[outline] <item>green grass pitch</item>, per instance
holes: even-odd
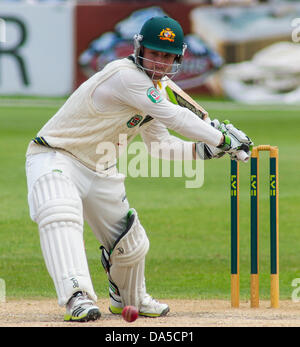
[[[148,292],[156,298],[230,299],[230,162],[227,156],[217,160],[206,161],[204,168],[204,185],[197,189],[185,189],[186,178],[161,178],[126,177],[127,195],[130,203],[138,212],[150,240],[150,249],[146,259],[146,280]],[[0,104],[0,187],[1,197],[0,220],[0,278],[5,281],[7,299],[23,298],[56,297],[54,286],[47,272],[41,252],[37,227],[30,219],[28,211],[26,181],[24,167],[27,144],[44,123],[54,114],[58,107],[56,104],[43,106],[13,105],[17,99],[11,99],[12,106]],[[248,134],[256,144],[270,144],[279,146],[279,168],[280,298],[289,299],[294,288],[290,285],[293,279],[300,277],[299,249],[300,245],[299,220],[300,200],[299,178],[300,160],[299,140],[300,114],[296,107],[271,106],[273,107],[249,106],[206,100],[202,103],[210,113],[211,118],[228,119]],[[250,165],[241,163],[240,168],[240,252],[241,300],[249,299],[250,287],[250,216],[249,175]],[[260,271],[261,275],[260,292],[261,298],[268,299],[270,289],[269,234],[268,154],[262,152],[260,170]],[[85,245],[93,283],[99,298],[106,296],[108,290],[106,276],[100,263],[99,245],[88,225],[85,225]]]

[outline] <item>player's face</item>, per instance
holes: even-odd
[[[149,77],[153,80],[159,80],[165,75],[171,72],[173,67],[174,61],[177,55],[165,52],[162,52],[144,47],[143,62],[143,66],[145,70]]]

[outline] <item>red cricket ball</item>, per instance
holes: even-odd
[[[139,314],[137,308],[134,306],[132,306],[128,305],[130,306],[125,306],[122,311],[122,317],[128,322],[132,322],[136,320],[137,319]]]

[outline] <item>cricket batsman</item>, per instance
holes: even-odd
[[[141,316],[156,317],[166,315],[169,310],[168,305],[157,301],[147,293],[144,274],[145,258],[149,248],[149,240],[135,209],[130,206],[126,196],[124,181],[125,177],[117,171],[116,164],[118,157],[125,149],[125,143],[119,140],[125,136],[127,144],[139,133],[149,150],[153,141],[168,146],[175,144],[182,158],[200,160],[217,158],[226,153],[238,161],[241,149],[250,154],[251,140],[241,131],[230,124],[202,120],[187,108],[171,103],[159,88],[161,78],[174,76],[180,67],[186,47],[182,28],[178,22],[166,16],[149,18],[134,39],[134,53],[129,57],[111,62],[81,85],[50,120],[44,125],[29,145],[26,154],[26,171],[28,187],[28,200],[31,218],[38,226],[42,252],[47,269],[54,283],[59,305],[66,307],[65,321],[88,321],[98,319],[101,314],[96,304],[97,300],[89,272],[83,237],[84,220],[88,223],[101,246],[101,260],[109,281],[110,312],[120,315],[124,306],[133,305],[137,307]],[[185,141],[169,134],[169,128],[192,140]],[[110,144],[115,150],[106,152],[102,144]]]

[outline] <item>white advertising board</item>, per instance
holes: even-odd
[[[72,4],[50,4],[2,3],[0,6],[0,15],[2,32],[0,46],[0,95],[7,95],[17,94],[22,95],[63,96],[69,94],[73,89],[74,63],[73,15],[74,7]]]

